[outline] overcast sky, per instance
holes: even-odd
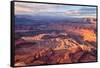
[[[25,14],[29,15],[33,15],[37,14],[40,15],[38,14],[51,15],[58,15],[71,16],[76,17],[74,16],[79,17],[83,17],[87,16],[91,17],[89,16],[94,17],[96,17],[96,7],[86,6],[77,6],[73,5],[75,6],[71,5],[63,5],[49,4],[35,3],[31,3],[19,2],[15,2],[15,12],[16,16],[18,13],[19,15],[22,14],[27,15]]]

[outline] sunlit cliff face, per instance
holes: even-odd
[[[84,29],[86,30],[82,29],[81,32],[81,33],[83,37],[84,41],[95,42],[96,42],[96,35],[92,30]]]

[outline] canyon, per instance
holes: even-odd
[[[23,66],[40,65],[49,65],[54,64],[77,63],[92,62],[96,62],[97,60],[97,40],[96,35],[97,37],[96,19],[94,18],[88,18],[76,19],[76,18],[72,20],[65,19],[62,21],[63,19],[64,18],[62,18],[58,20],[56,19],[55,21],[52,17],[51,22],[50,20],[49,22],[47,17],[47,21],[43,19],[43,20],[35,21],[32,20],[32,22],[36,22],[38,23],[34,23],[26,24],[21,23],[16,24],[15,29],[15,66]],[[31,22],[31,20],[28,21]],[[43,23],[40,22],[42,21]]]

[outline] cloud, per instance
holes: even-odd
[[[87,16],[96,17],[96,7],[92,7],[84,6],[80,8],[76,10],[76,9],[73,10],[69,10],[65,12],[65,14],[71,16],[76,17],[80,16],[78,17],[86,17]]]
[[[23,13],[21,12],[25,13],[23,12],[28,13],[33,13],[34,15],[34,13],[47,12],[57,12],[57,9],[59,12],[59,8],[64,7],[61,5],[53,5],[47,4],[43,4],[39,3],[41,4],[33,3],[26,3],[16,2],[15,5],[15,10],[16,14],[19,13]]]
[[[77,10],[68,10],[64,13],[67,15],[79,15],[81,13]]]
[[[85,16],[96,16],[96,7],[83,6],[79,6],[67,5],[63,5],[49,4],[35,3],[29,3],[19,2],[15,2],[15,14],[28,14],[32,15],[36,14],[40,14],[55,15],[59,15],[74,16],[80,16],[78,17]]]

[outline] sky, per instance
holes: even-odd
[[[19,2],[15,2],[15,15],[57,15],[55,16],[59,15],[62,16],[60,15],[65,16],[80,17],[96,17],[96,7],[86,6],[82,6],[68,5],[64,5],[50,4],[35,3],[31,3]]]

